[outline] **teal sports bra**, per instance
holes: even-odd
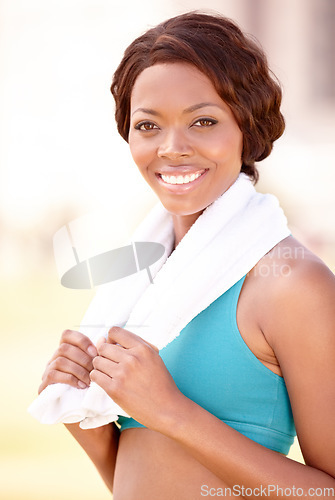
[[[237,326],[236,315],[238,299],[245,277],[243,278],[194,318],[182,331],[178,337],[159,352],[180,391],[189,398],[230,426],[254,441],[270,449],[287,454],[296,434],[290,403],[284,379],[270,370],[258,360],[243,340]],[[144,427],[132,418],[119,417],[118,422],[121,431],[131,428]]]

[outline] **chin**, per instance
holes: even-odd
[[[207,207],[211,203],[205,204],[199,204],[195,205],[194,203],[172,203],[165,200],[160,200],[163,205],[168,212],[172,215],[177,216],[195,216],[195,215],[199,216]]]

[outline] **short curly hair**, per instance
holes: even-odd
[[[124,56],[114,74],[111,89],[116,105],[115,114],[118,130],[123,139],[128,141],[130,118],[130,102],[132,89],[137,78],[144,69],[159,63],[186,62],[195,66],[211,80],[218,94],[230,107],[243,135],[242,170],[257,183],[258,173],[255,163],[267,157],[272,150],[274,141],[282,135],[285,127],[284,119],[280,111],[282,92],[278,81],[269,69],[265,54],[255,41],[243,33],[235,23],[223,16],[192,11],[172,18],[150,29],[133,41],[125,51]]]

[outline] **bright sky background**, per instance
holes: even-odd
[[[119,213],[136,199],[147,200],[149,205],[155,201],[132,162],[127,144],[118,136],[114,122],[113,100],[109,90],[113,73],[128,43],[150,26],[168,17],[193,8],[215,8],[237,20],[243,28],[248,27],[249,4],[246,0],[170,1],[160,2],[149,0],[116,2],[111,0],[0,0],[0,200],[1,222],[5,232],[20,232],[48,225],[56,227],[73,216],[97,209],[107,209],[112,213]],[[266,25],[264,42],[270,61],[284,84],[284,108],[287,119],[287,133],[278,142],[270,159],[271,169],[261,168],[264,183],[276,192],[287,209],[294,214],[294,223],[304,228],[317,227],[328,233],[333,229],[334,141],[325,125],[325,117],[308,109],[301,111],[297,105],[299,95],[304,93],[303,71],[290,71],[302,64],[304,50],[296,51],[295,60],[289,55],[304,42],[297,22],[305,11],[298,8],[302,0],[273,0],[269,2],[261,0],[261,5],[277,20]],[[304,130],[304,120],[309,126]],[[294,77],[300,81],[294,85]]]

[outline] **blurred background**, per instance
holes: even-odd
[[[127,44],[148,28],[167,18],[192,9],[215,10],[235,19],[243,29],[257,37],[267,52],[272,69],[282,82],[284,94],[283,110],[287,123],[286,133],[276,144],[272,155],[260,165],[259,190],[277,194],[287,214],[292,233],[315,252],[334,270],[335,266],[334,188],[335,118],[335,2],[331,0],[174,0],[158,2],[153,0],[0,0],[0,208],[1,352],[2,382],[1,386],[0,497],[5,499],[66,500],[74,498],[102,500],[111,496],[86,457],[62,426],[43,426],[27,414],[26,408],[35,397],[45,365],[57,346],[61,332],[78,324],[94,292],[90,290],[69,290],[60,285],[53,256],[52,237],[61,226],[86,214],[105,213],[115,234],[129,229],[142,214],[138,211],[125,222],[120,217],[124,210],[140,205],[144,214],[154,200],[132,162],[126,145],[117,134],[113,116],[113,102],[109,89],[113,73]],[[299,449],[295,443],[290,456],[301,461]]]

